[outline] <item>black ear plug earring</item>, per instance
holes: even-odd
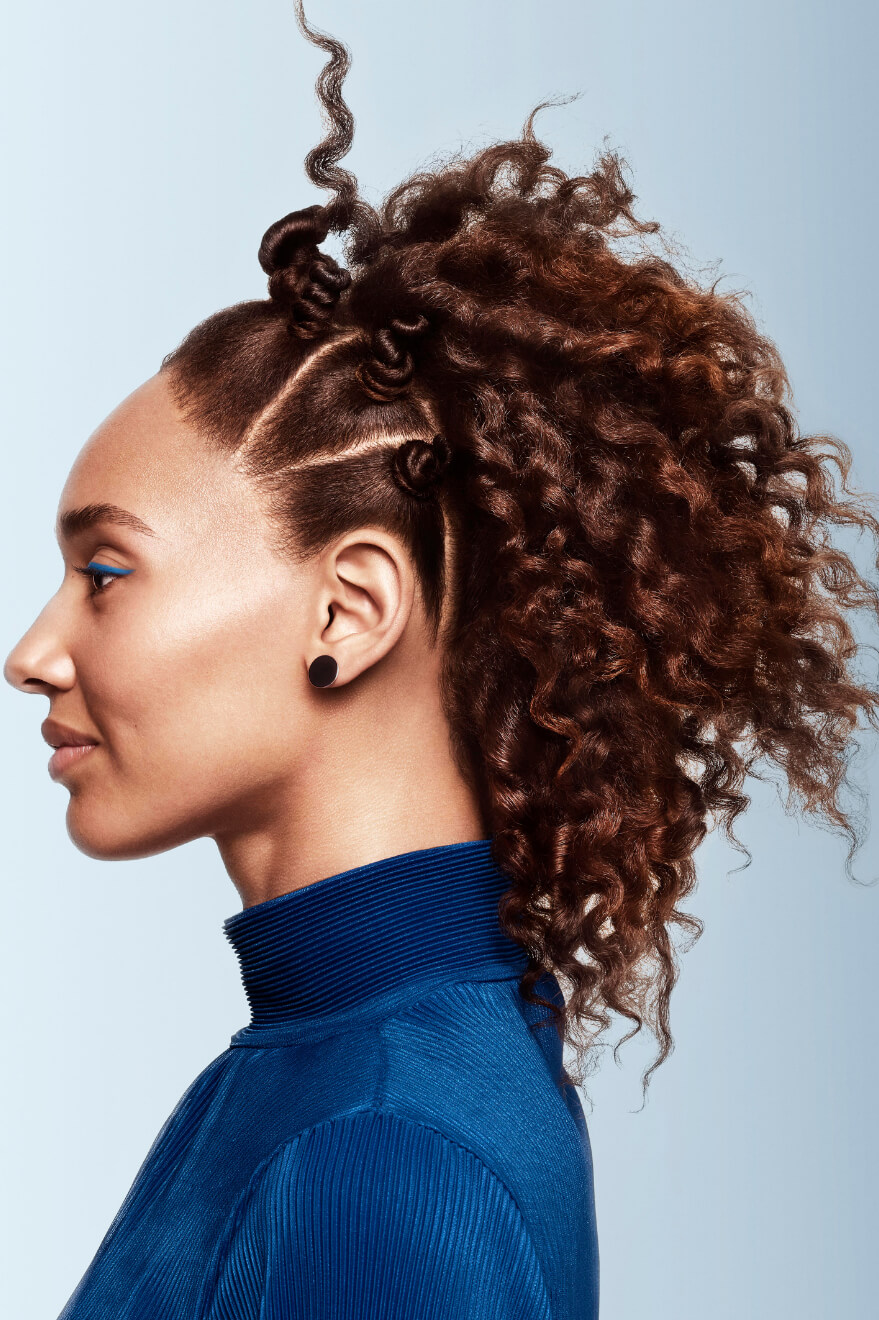
[[[321,688],[331,685],[338,675],[338,663],[331,655],[320,655],[313,660],[308,670],[308,677],[313,686]]]

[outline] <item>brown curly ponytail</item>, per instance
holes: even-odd
[[[607,150],[582,177],[554,168],[528,117],[522,136],[404,181],[376,211],[358,198],[351,176],[337,167],[354,124],[339,92],[348,52],[321,34],[331,58],[317,85],[334,130],[306,161],[311,181],[336,190],[310,235],[329,224],[345,234],[350,280],[341,287],[288,216],[267,244],[273,297],[227,309],[195,328],[162,365],[184,412],[270,487],[281,540],[298,554],[317,552],[333,537],[372,521],[399,533],[410,548],[434,628],[449,600],[453,606],[443,640],[445,705],[462,768],[476,787],[510,886],[500,911],[505,931],[530,953],[520,992],[533,1004],[538,977],[552,970],[567,993],[556,1024],[582,1062],[615,1013],[654,1031],[660,1049],[643,1082],[670,1052],[669,999],[678,972],[672,927],[696,938],[702,925],[679,906],[695,885],[694,851],[713,822],[728,833],[748,803],[743,781],[764,758],[779,764],[800,807],[859,841],[839,799],[860,712],[877,728],[879,693],[855,676],[856,643],[845,612],[866,605],[879,616],[879,591],[829,539],[834,525],[879,531],[869,498],[851,495],[848,448],[835,437],[798,435],[784,366],[737,296],[702,287],[646,245],[658,224],[636,218],[622,160]],[[295,341],[320,326],[320,348]],[[456,547],[446,583],[443,550]],[[432,498],[412,498],[421,482]]]

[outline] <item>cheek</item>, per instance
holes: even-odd
[[[81,667],[80,678],[95,725],[105,740],[105,754],[119,775],[119,787],[137,785],[152,793],[193,804],[253,786],[291,768],[307,737],[312,704],[307,700],[296,618],[274,600],[247,598],[245,586],[229,596],[179,599],[150,614],[112,620],[120,627],[103,629],[102,643]]]

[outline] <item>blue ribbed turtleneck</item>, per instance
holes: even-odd
[[[243,984],[251,1011],[251,1025],[233,1036],[233,1046],[308,1037],[388,1011],[431,985],[473,973],[479,978],[520,974],[527,965],[527,953],[504,934],[498,922],[498,904],[511,882],[493,861],[490,838],[414,851],[356,867],[247,908],[224,921],[224,930],[238,957]]]
[[[445,1320],[597,1320],[598,1260],[590,1145],[580,1103],[572,1087],[561,1088],[561,1046],[545,1011],[528,1006],[517,991],[528,955],[499,928],[498,905],[510,882],[493,860],[491,839],[406,852],[348,870],[241,910],[222,925],[237,957],[252,1020],[231,1036],[230,1046],[194,1080],[159,1133],[113,1223],[59,1320]],[[543,997],[562,1002],[556,979],[547,975],[536,987]]]

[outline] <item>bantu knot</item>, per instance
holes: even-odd
[[[392,318],[389,325],[374,331],[371,342],[372,356],[360,363],[355,373],[357,380],[368,396],[379,401],[388,401],[403,393],[409,386],[414,368],[413,357],[407,344],[425,333],[429,326],[428,320],[420,313],[411,320]]]
[[[268,289],[270,297],[286,312],[289,333],[305,339],[315,338],[327,326],[340,295],[351,283],[351,275],[331,257],[318,249],[329,233],[324,206],[314,205],[291,213],[271,225],[261,240],[258,257],[263,270],[269,275]]]
[[[429,498],[448,466],[452,455],[451,447],[442,435],[436,435],[430,443],[420,438],[409,440],[396,447],[391,456],[391,469],[394,480],[407,493],[421,499]]]

